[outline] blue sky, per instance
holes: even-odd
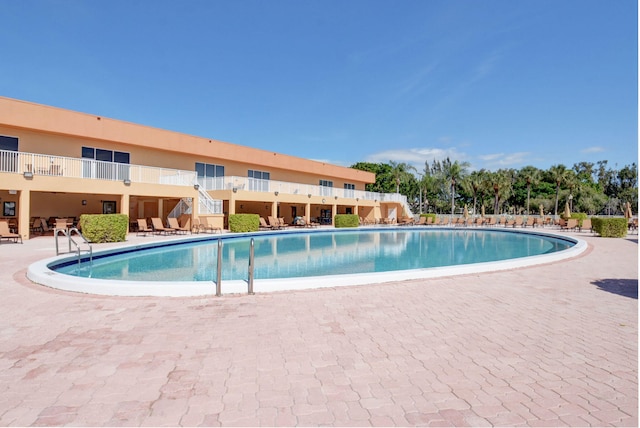
[[[407,162],[422,170],[425,162],[445,158],[469,162],[473,169],[520,168],[528,164],[545,169],[559,162],[569,167],[578,162],[608,160],[610,167],[629,165],[638,160],[638,13],[636,0],[387,0],[294,0],[165,1],[161,0],[23,1],[0,0],[0,53],[0,95],[347,166],[357,162]]]

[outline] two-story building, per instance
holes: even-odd
[[[365,191],[365,184],[376,182],[373,173],[229,143],[13,99],[0,97],[0,218],[8,219],[24,239],[28,239],[34,218],[66,218],[95,213],[123,213],[131,219],[176,216],[187,213],[196,218],[208,217],[224,228],[228,214],[249,213],[283,218],[289,223],[297,216],[331,225],[335,214],[352,213],[371,221],[410,214],[404,196],[396,194],[384,194]]]

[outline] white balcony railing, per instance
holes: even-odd
[[[109,162],[80,158],[75,158],[20,152],[0,150],[0,172],[7,172],[20,174],[29,173],[35,175],[52,176],[117,181],[129,180],[141,183],[193,186],[196,181],[196,172],[173,169]]]
[[[294,195],[305,195],[389,202],[396,202],[408,208],[406,196],[396,193],[382,193],[330,187],[308,184],[256,179],[247,177],[229,176],[214,178],[197,177],[196,172],[191,171],[109,162],[80,158],[73,158],[40,154],[0,150],[0,172],[22,174],[26,172],[36,175],[118,181],[129,180],[140,183],[192,186],[198,182],[201,191],[228,190],[243,190],[255,192],[265,192]],[[206,201],[209,206],[203,211],[220,211],[221,201]]]
[[[331,187],[298,183],[286,182],[271,180],[262,180],[245,177],[231,176],[214,178],[205,178],[199,177],[198,182],[201,188],[209,191],[220,190],[241,190],[261,192],[267,192],[294,195],[304,195],[345,198],[365,200],[375,200],[389,202],[396,202],[402,204],[407,204],[406,196],[395,193],[381,193]]]

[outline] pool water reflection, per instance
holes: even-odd
[[[255,279],[297,278],[306,277],[401,271],[490,262],[547,254],[568,249],[576,243],[566,239],[539,234],[473,229],[435,229],[396,228],[369,230],[338,230],[304,233],[263,234],[253,235],[255,246]],[[73,261],[60,265],[50,265],[51,270],[68,275],[115,280],[138,281],[215,281],[218,247],[216,239],[124,252],[80,264]],[[246,280],[250,243],[250,236],[224,238],[222,280]]]

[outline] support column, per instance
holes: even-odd
[[[158,212],[157,216],[161,218],[161,219],[163,218],[164,206],[164,199],[160,198],[158,200]],[[163,221],[164,223],[164,220]]]
[[[337,213],[337,204],[333,204],[332,207],[332,225],[335,226],[335,217]]]
[[[18,233],[23,239],[29,239],[30,231],[30,190],[22,190],[19,192],[18,207],[19,214],[18,219]]]
[[[130,198],[128,194],[122,194],[120,198],[120,213],[129,216],[130,214],[129,209],[130,211]]]
[[[311,211],[311,205],[310,203],[306,203],[305,206],[305,210],[304,215],[305,219],[305,223],[308,224],[312,221],[310,221]]]

